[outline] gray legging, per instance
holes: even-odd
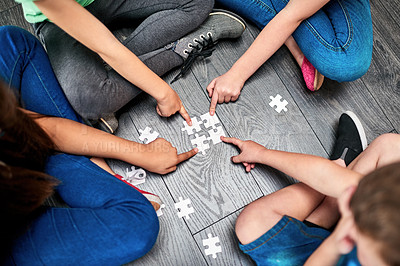
[[[165,48],[166,45],[177,40],[198,27],[207,17],[211,11],[214,4],[213,0],[97,0],[85,8],[111,30],[122,28],[133,28],[132,32],[122,43],[135,54],[151,69],[160,76],[183,63],[183,59],[170,49]],[[93,52],[71,37],[61,29],[51,22],[45,21],[34,25],[35,31],[44,45],[46,49],[56,76],[66,96],[77,113],[87,119],[97,119],[104,115],[114,113],[139,94],[142,91],[125,79],[104,63],[100,56]]]

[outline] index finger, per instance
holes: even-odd
[[[223,137],[222,135],[221,140],[226,143],[230,143],[235,145],[239,147],[239,149],[242,142],[242,140],[232,137]]]
[[[179,112],[184,119],[190,127],[191,125],[192,127],[192,121],[188,113],[183,105],[182,104],[180,109]]]
[[[197,154],[198,150],[199,149],[195,148],[187,152],[183,153],[177,155],[178,162],[176,163],[178,164],[186,160],[187,160]]]
[[[216,90],[214,90],[213,93],[210,106],[210,110],[209,111],[210,115],[214,115],[215,113],[216,107],[218,100],[218,94]]]

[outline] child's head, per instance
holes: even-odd
[[[353,214],[355,223],[358,233],[357,241],[358,253],[358,257],[361,263],[375,265],[380,261],[390,265],[400,265],[400,163],[395,163],[376,170],[364,177],[360,182],[357,189],[352,198],[350,204],[350,208]]]

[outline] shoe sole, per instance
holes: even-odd
[[[345,114],[347,114],[353,121],[354,122],[359,133],[360,138],[362,146],[362,148],[364,151],[367,147],[367,141],[365,132],[360,120],[359,119],[354,113],[350,111],[346,111]]]
[[[220,14],[221,15],[225,15],[237,21],[242,25],[245,30],[246,28],[246,24],[244,20],[236,14],[232,12],[226,10],[220,9],[213,9],[211,13],[208,15],[216,15]]]

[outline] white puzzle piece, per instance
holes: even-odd
[[[203,124],[205,127],[207,129],[211,127],[216,127],[216,125],[220,123],[220,122],[216,114],[215,113],[212,117],[209,112],[206,113],[200,116],[201,120],[202,120]]]
[[[146,144],[147,144],[155,140],[159,135],[159,133],[153,130],[149,127],[147,127],[143,130],[139,129],[140,134],[139,139]]]
[[[204,143],[208,141],[206,136],[202,135],[203,136],[199,136],[196,132],[194,139],[191,139],[191,141],[192,145],[197,147],[198,148],[198,152],[200,152],[204,155],[206,154],[206,150],[210,148],[209,144],[208,143]]]
[[[220,244],[220,241],[218,236],[212,237],[212,235],[210,232],[207,239],[203,239],[203,246],[207,246],[208,248],[205,249],[205,252],[206,256],[212,255],[212,256],[215,260],[217,257],[216,253],[221,253],[222,251],[222,247],[219,245],[216,244]]]
[[[286,112],[287,112],[286,104],[287,106],[288,102],[285,100],[281,101],[282,97],[282,96],[278,94],[274,97],[270,96],[271,102],[268,104],[272,107],[276,106],[275,110],[277,111],[275,112],[281,113],[282,110]]]
[[[165,204],[161,204],[163,205],[160,205],[160,207],[156,212],[157,216],[159,217],[163,215],[162,209],[166,208],[165,207]]]
[[[194,212],[194,208],[188,205],[192,204],[191,203],[191,201],[189,198],[184,200],[183,199],[182,197],[179,197],[179,202],[175,203],[175,209],[179,210],[178,211],[178,217],[181,218],[185,216],[186,220],[190,219],[189,214],[195,213]]]
[[[211,128],[213,129],[208,130],[209,136],[207,139],[211,141],[212,141],[213,145],[219,143],[223,141],[219,138],[222,136],[225,136],[224,130],[223,130],[222,126],[218,126],[220,127]]]
[[[186,121],[183,121],[184,127],[180,130],[185,131],[186,131],[188,135],[191,135],[201,131],[201,127],[200,126],[203,122],[198,120],[197,117],[193,117],[192,120],[192,126],[189,126]]]

